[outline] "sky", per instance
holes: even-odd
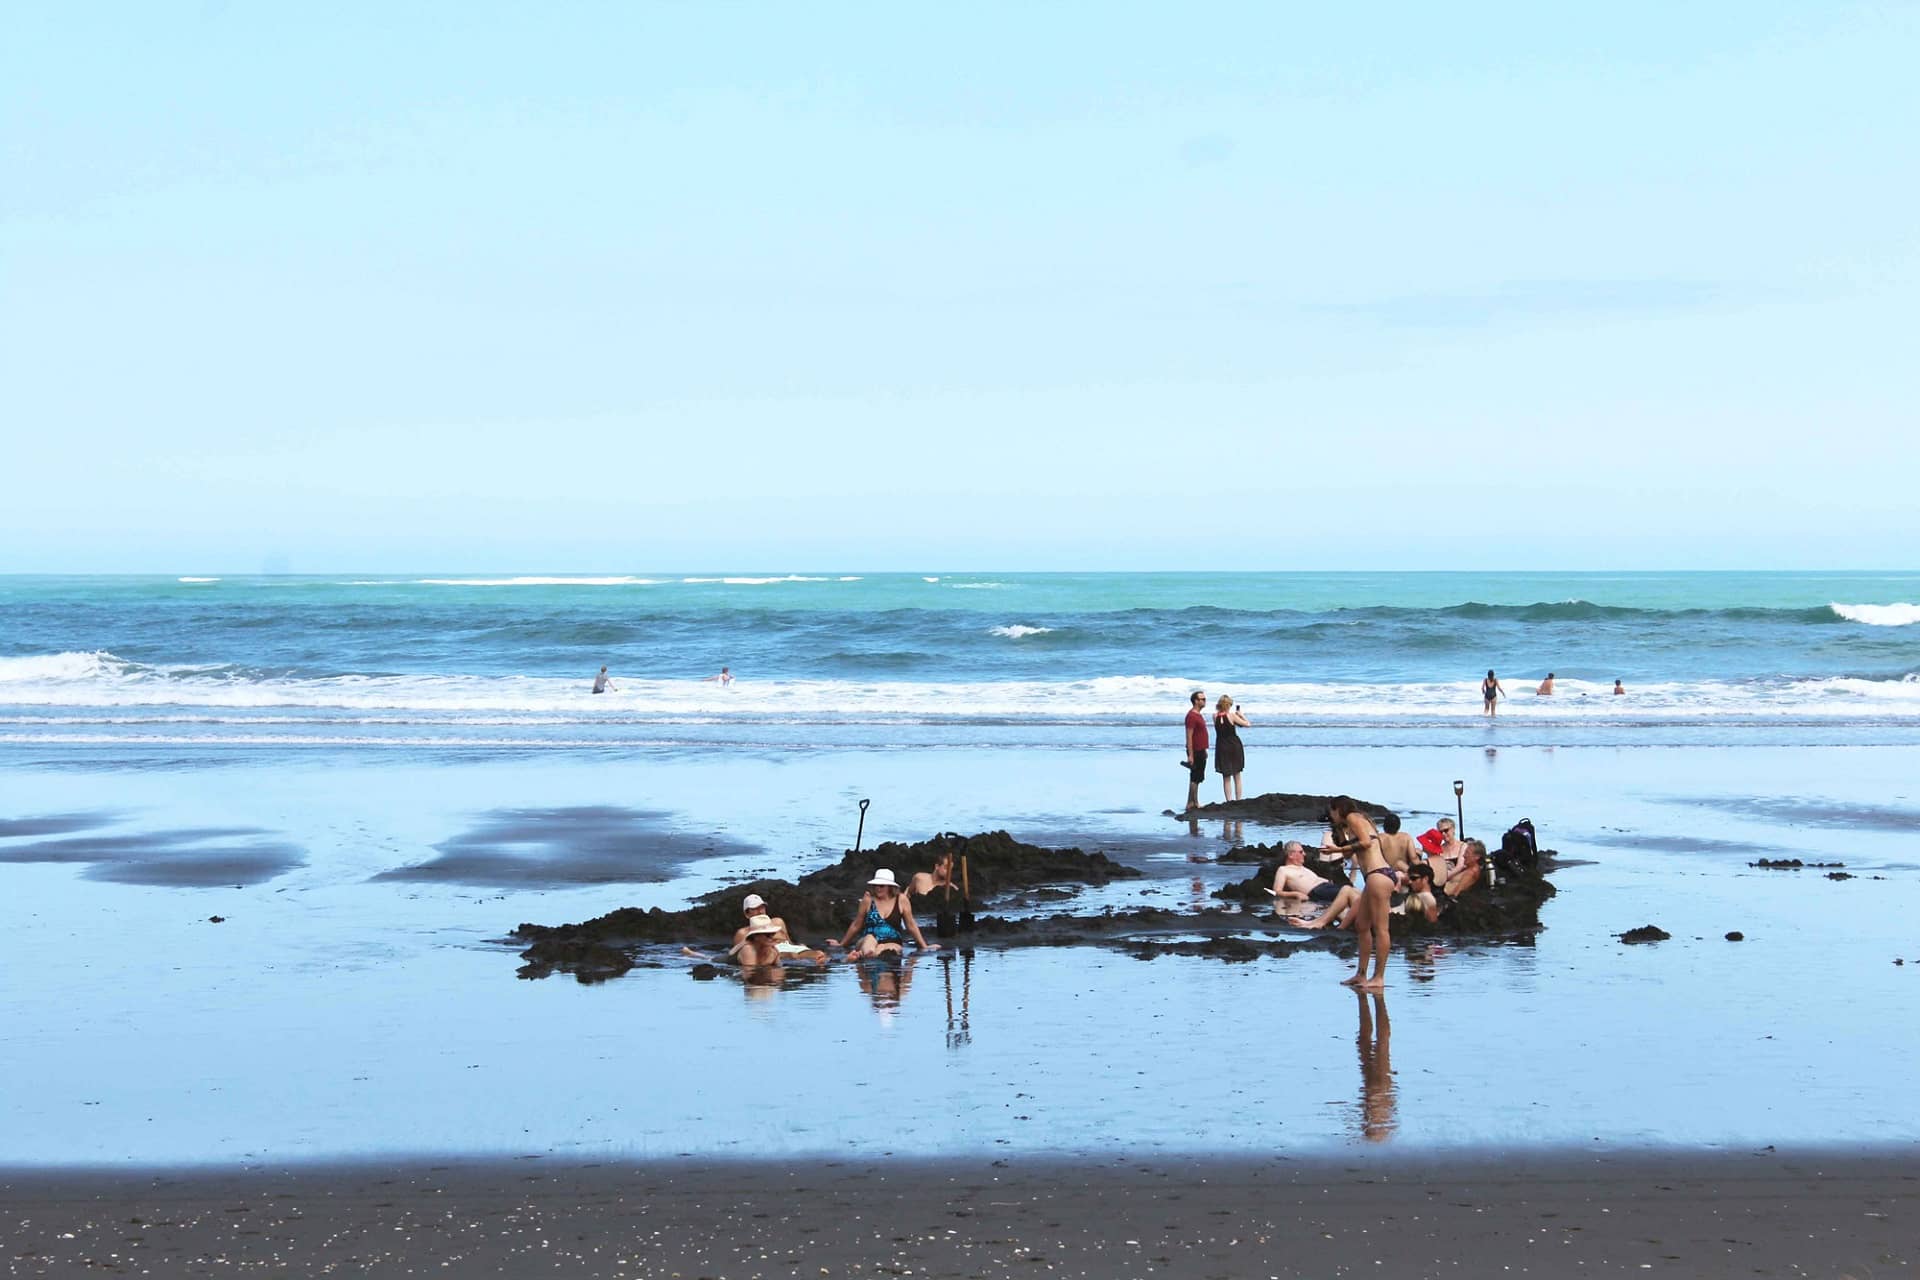
[[[153,3],[0,7],[0,572],[772,570],[1914,568],[1920,539],[1920,362],[1912,355],[1920,290],[1920,4],[1324,5],[356,4]]]

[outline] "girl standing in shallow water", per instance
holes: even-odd
[[[1375,991],[1384,987],[1384,971],[1390,943],[1389,927],[1391,899],[1398,877],[1382,851],[1379,832],[1349,796],[1337,796],[1329,803],[1329,820],[1336,834],[1346,834],[1350,846],[1357,848],[1357,858],[1362,874],[1362,883],[1352,922],[1360,946],[1357,972],[1342,984]],[[1370,961],[1373,973],[1367,975]]]
[[[1489,669],[1482,684],[1483,710],[1485,715],[1492,717],[1497,714],[1497,699],[1505,694],[1504,688],[1498,680],[1493,669]]]

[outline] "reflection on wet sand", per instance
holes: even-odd
[[[1390,1055],[1390,1023],[1384,995],[1378,993],[1364,994],[1356,992],[1359,1014],[1357,1045],[1361,1074],[1361,1098],[1358,1115],[1360,1135],[1368,1142],[1382,1142],[1392,1137],[1397,1128],[1397,1100]]]
[[[919,958],[918,952],[904,958],[885,956],[861,959],[852,964],[861,991],[869,996],[882,1024],[891,1024],[911,984],[914,970]]]
[[[962,972],[960,1008],[956,1022],[953,986],[953,952],[941,954],[946,1009],[946,1044],[949,1049],[957,1049],[971,1043],[970,1009],[972,953],[969,949],[959,953]]]

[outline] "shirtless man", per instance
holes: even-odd
[[[1538,687],[1536,691],[1537,696],[1552,696],[1554,692],[1554,684],[1555,676],[1553,672],[1549,672],[1547,676]]]
[[[1378,836],[1381,853],[1402,879],[1413,865],[1426,856],[1415,839],[1401,830],[1401,823],[1397,815],[1387,814],[1382,821],[1383,834]]]
[[[1449,877],[1440,891],[1450,898],[1458,898],[1481,881],[1486,853],[1484,844],[1476,839],[1469,839],[1462,845],[1462,862],[1459,870]]]
[[[1422,917],[1429,923],[1437,922],[1439,915],[1439,901],[1433,886],[1433,875],[1431,867],[1424,863],[1417,863],[1410,869],[1408,881],[1409,889],[1403,901],[1391,908],[1393,914]]]
[[[1275,899],[1275,914],[1291,917],[1300,914],[1308,902],[1325,905],[1335,901],[1342,886],[1326,879],[1304,866],[1306,850],[1299,841],[1287,841],[1284,847],[1284,861],[1276,872],[1270,893]]]
[[[912,897],[925,898],[937,891],[946,890],[950,891],[957,888],[953,880],[954,856],[951,851],[943,850],[936,855],[932,870],[915,873],[908,882],[907,892]]]

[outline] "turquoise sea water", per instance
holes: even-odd
[[[1479,678],[1496,668],[1514,699],[1506,711],[1544,741],[1562,730],[1580,741],[1611,726],[1843,726],[1857,735],[1920,725],[1920,573],[1474,574],[636,574],[515,577],[446,573],[379,577],[0,578],[0,741],[333,738],[525,743],[672,738],[646,727],[780,725],[782,742],[851,724],[976,726],[971,740],[1014,739],[1040,725],[1083,726],[1096,740],[1126,742],[1125,727],[1162,724],[1195,685],[1230,693],[1265,726],[1428,728],[1477,724]],[[594,698],[588,682],[603,662],[616,688]],[[740,678],[728,688],[702,680],[725,664]],[[1555,699],[1532,696],[1549,670],[1558,676]]]

